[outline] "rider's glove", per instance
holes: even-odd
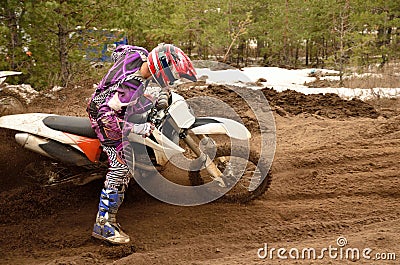
[[[168,107],[169,103],[170,91],[168,90],[163,89],[160,93],[157,100],[156,106],[157,110],[167,109],[166,108]]]
[[[154,124],[149,122],[145,122],[147,123],[135,124],[134,124],[131,131],[136,134],[141,135],[142,135],[143,138],[150,136],[153,131],[155,128]]]

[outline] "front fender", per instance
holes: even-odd
[[[242,140],[247,140],[251,138],[251,134],[247,128],[242,124],[233,120],[224,118],[216,117],[198,117],[195,122],[190,129],[195,134],[225,134],[232,138]]]

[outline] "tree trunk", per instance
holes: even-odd
[[[13,10],[6,8],[5,12],[7,16],[8,24],[8,28],[10,31],[10,42],[8,46],[9,53],[10,66],[11,70],[17,70],[17,64],[16,60],[17,54],[18,49],[21,48],[22,49],[18,32],[18,20],[16,14]]]
[[[308,66],[309,64],[309,41],[307,38],[306,42],[305,51],[306,53],[305,58],[306,56],[305,61],[305,65]]]
[[[288,43],[288,37],[289,21],[289,17],[288,19],[289,13],[289,5],[288,0],[285,0],[285,19],[284,36],[284,41],[283,39],[284,45],[284,60],[286,65],[288,65],[289,61],[289,53],[288,48],[289,50]]]
[[[188,56],[191,57],[192,55],[192,44],[193,46],[192,42],[193,43],[192,41],[193,35],[191,31],[189,33],[188,48],[187,47]]]
[[[63,87],[67,86],[68,85],[69,75],[68,54],[68,50],[67,43],[68,34],[67,32],[61,24],[58,24],[59,31],[58,31],[59,51],[60,68],[61,72],[61,83]]]

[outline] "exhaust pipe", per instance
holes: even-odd
[[[82,153],[77,150],[71,146],[52,140],[50,140],[26,133],[19,133],[15,135],[16,141],[23,147],[27,149],[40,154],[51,158],[61,162],[78,166],[85,166],[93,163]]]
[[[38,137],[27,133],[16,133],[15,138],[16,142],[22,146],[22,147],[34,152],[35,152],[48,157],[53,158],[40,147],[40,145],[47,144],[49,141],[43,138]]]

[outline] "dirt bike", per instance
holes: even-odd
[[[14,92],[7,89],[7,88],[4,84],[6,77],[21,74],[21,72],[9,71],[0,71],[0,117],[6,115],[24,112],[26,108],[25,105],[24,101],[21,97],[21,96]]]
[[[188,166],[184,169],[190,186],[199,186],[204,185],[210,193],[220,192],[221,196],[216,196],[221,200],[235,202],[246,202],[263,194],[269,187],[271,181],[270,164],[260,159],[259,153],[244,146],[223,143],[217,145],[218,137],[224,137],[232,140],[247,141],[251,138],[251,134],[244,125],[234,120],[218,117],[196,117],[185,99],[177,93],[171,92],[170,105],[165,109],[158,110],[154,105],[142,114],[131,115],[128,120],[134,123],[141,123],[149,121],[155,124],[155,129],[150,137],[145,138],[131,132],[127,137],[131,152],[126,154],[133,165],[136,182],[140,179],[156,173],[163,175],[163,171],[177,156],[185,159]],[[54,186],[67,184],[84,185],[94,180],[104,177],[108,162],[94,131],[91,127],[90,120],[84,117],[64,116],[42,113],[25,113],[0,117],[0,127],[16,131],[15,140],[23,147],[51,159],[30,164],[25,168],[25,173],[44,186]],[[244,161],[244,166],[236,167],[235,158]]]

